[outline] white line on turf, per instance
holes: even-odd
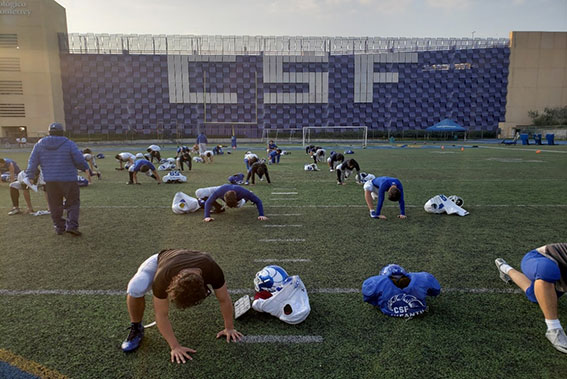
[[[292,238],[288,239],[260,239],[259,242],[305,242],[305,239],[297,238]]]
[[[312,336],[290,335],[246,335],[248,336],[243,336],[239,343],[285,343],[289,344],[294,343],[296,344],[301,343],[323,343],[323,336]]]
[[[72,296],[91,295],[122,296],[126,295],[126,290],[73,290],[55,289],[17,290],[0,289],[0,296],[44,295],[55,295]],[[522,294],[522,290],[515,288],[443,288],[441,293],[459,293],[482,294]],[[313,288],[308,290],[309,293],[330,294],[343,294],[360,293],[361,290],[357,288]],[[245,288],[243,289],[233,289],[227,290],[231,294],[251,294],[254,292],[252,288]]]
[[[273,201],[295,201],[299,199],[295,198],[271,198],[268,200]]]
[[[270,224],[266,225],[263,225],[263,227],[268,228],[277,228],[294,227],[301,227],[304,225],[296,224],[285,224],[281,225],[275,224]]]
[[[311,262],[311,260],[309,259],[295,258],[297,259],[255,259],[254,262],[268,263],[275,262]]]
[[[272,192],[271,195],[296,195],[299,193],[297,192]]]

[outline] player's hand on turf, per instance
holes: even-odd
[[[258,220],[263,221],[265,221],[269,219],[265,216],[258,216]]]
[[[172,349],[170,353],[171,357],[171,362],[180,363],[186,363],[186,360],[192,360],[192,357],[188,354],[191,353],[196,353],[196,350],[190,348],[182,347],[184,346],[179,346],[173,349]]]
[[[226,341],[228,342],[232,341],[235,342],[239,341],[242,337],[243,335],[235,329],[224,329],[218,333],[216,337],[217,339],[224,335],[225,337],[226,335]]]
[[[379,219],[383,219],[383,220],[387,219],[387,217],[383,215],[379,215],[378,217]]]
[[[401,219],[405,219],[408,217],[404,215],[398,215],[397,217]]]
[[[209,222],[214,221],[214,218],[210,217],[205,217],[203,221],[205,222]]]

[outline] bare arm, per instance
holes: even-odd
[[[365,190],[364,193],[365,191],[364,197],[365,195],[365,200],[369,210],[371,211],[375,208],[373,206],[373,201],[371,193],[371,191],[369,191]]]
[[[241,339],[242,334],[234,329],[233,316],[233,308],[231,299],[228,293],[226,283],[220,288],[213,291],[219,302],[221,312],[224,322],[224,329],[218,333],[216,337],[218,338],[225,335],[228,343],[231,339],[235,342]]]
[[[188,354],[196,352],[195,350],[181,346],[175,336],[170,322],[168,316],[169,303],[167,298],[165,299],[160,299],[154,296],[153,299],[154,309],[158,328],[161,334],[167,342],[171,349],[170,353],[172,362],[185,363],[187,359],[192,360],[192,357]]]

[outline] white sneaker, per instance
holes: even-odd
[[[546,338],[552,343],[553,347],[563,353],[567,353],[567,336],[564,330],[560,328],[556,329],[551,329],[546,332]]]
[[[497,258],[495,261],[495,263],[498,269],[500,278],[506,283],[509,284],[512,282],[511,278],[501,270],[501,266],[508,263],[503,259],[501,258]]]

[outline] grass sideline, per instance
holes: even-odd
[[[202,213],[178,216],[169,209],[174,192],[182,191],[192,196],[196,188],[224,183],[229,175],[244,171],[243,149],[218,157],[212,165],[195,164],[186,184],[157,186],[150,178],[140,177],[141,186],[126,186],[127,173],[115,171],[114,153],[130,149],[116,146],[96,147],[108,157],[98,161],[104,176],[81,191],[81,238],[54,235],[49,216],[6,215],[11,205],[6,182],[0,185],[0,266],[0,289],[122,290],[143,259],[165,247],[186,247],[210,252],[225,272],[229,289],[252,289],[253,276],[263,265],[254,259],[311,259],[281,264],[291,274],[300,274],[308,290],[326,288],[360,288],[363,279],[376,274],[384,264],[395,262],[412,271],[431,271],[445,288],[510,289],[499,279],[493,261],[500,255],[517,268],[524,252],[547,243],[565,241],[567,226],[567,145],[545,148],[562,153],[535,153],[537,147],[495,149],[493,145],[461,150],[457,148],[355,149],[355,157],[365,172],[401,178],[405,188],[408,219],[399,221],[397,205],[386,202],[387,221],[369,219],[361,188],[350,178],[345,186],[336,186],[334,174],[322,165],[319,172],[303,172],[303,164],[311,162],[299,148],[269,168],[273,185],[262,182],[250,187],[263,201],[266,214],[293,214],[298,216],[273,216],[265,224],[257,220],[254,206],[224,212],[211,224],[202,223]],[[430,313],[409,321],[389,318],[361,300],[361,294],[314,293],[310,293],[312,312],[304,323],[292,327],[268,315],[251,313],[236,321],[236,328],[247,335],[299,335],[324,337],[321,344],[227,344],[213,337],[223,326],[217,302],[212,297],[196,308],[170,313],[179,342],[198,351],[193,360],[182,366],[169,363],[167,345],[156,329],[149,329],[140,350],[126,356],[119,349],[129,323],[124,298],[110,295],[0,295],[0,348],[72,378],[124,377],[316,377],[476,377],[560,378],[567,369],[566,356],[553,349],[544,336],[545,325],[539,308],[517,294],[483,294],[448,292],[428,301]],[[425,214],[422,204],[437,193],[463,196],[469,217]],[[29,152],[5,153],[0,154],[25,166]],[[46,208],[42,194],[31,194],[36,210]],[[259,242],[263,239],[306,239],[302,242]],[[558,306],[565,325],[567,306],[563,299]],[[271,195],[289,187],[299,195]],[[153,321],[153,310],[149,301],[144,321]],[[291,228],[263,228],[270,224],[303,225]],[[165,146],[165,157],[174,155],[174,146]],[[251,150],[261,154],[262,146],[256,145]]]

